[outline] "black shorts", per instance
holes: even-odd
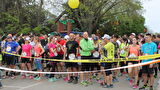
[[[30,58],[21,58],[21,63],[31,63]]]
[[[56,59],[63,60],[63,55],[62,54],[58,54],[58,55],[51,59]],[[56,63],[59,63],[59,61],[56,61]]]
[[[67,62],[65,64],[66,69],[67,68],[78,68],[78,64],[77,63]]]
[[[153,68],[149,68],[149,65],[145,65],[147,66],[142,66],[142,73],[147,74],[154,74],[154,68],[152,67]]]
[[[104,68],[104,69],[111,69],[112,68],[112,64],[114,63],[105,63]],[[112,74],[111,70],[107,71],[105,71],[107,77],[108,76]]]
[[[138,61],[127,61],[127,66],[128,64],[128,63],[137,64],[140,62]]]
[[[6,56],[6,64],[9,65],[15,65],[16,63],[15,56]]]
[[[81,64],[82,68],[81,66],[81,71],[90,71],[94,68],[91,67],[92,63],[83,63]],[[89,56],[81,56],[82,61],[84,59],[91,59],[93,57]]]

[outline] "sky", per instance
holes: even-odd
[[[152,31],[155,33],[158,32],[156,33],[160,33],[160,0],[144,0],[143,3],[144,11],[143,15],[145,18],[145,26],[146,26]]]

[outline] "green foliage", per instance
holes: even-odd
[[[87,31],[90,33],[96,33],[96,31],[98,28],[101,32],[101,34],[107,33],[110,34],[128,34],[132,32],[138,33],[143,32],[144,28],[144,19],[141,15],[142,5],[140,1],[141,0],[81,0],[81,1],[80,5],[78,9],[72,9],[70,8],[66,5],[64,5],[66,11],[68,12],[67,17],[72,18],[70,19],[74,18],[76,22],[77,21],[74,25],[75,28],[79,28],[82,31]],[[113,22],[119,22],[119,24],[118,25],[114,25]]]
[[[51,25],[48,25],[48,18],[55,16],[50,13],[50,12],[46,10],[42,7],[43,5],[43,0],[36,2],[38,1],[32,0],[2,0],[1,4],[0,5],[0,11],[3,11],[0,14],[0,24],[1,32],[8,33],[17,33],[22,34],[20,33],[29,34],[30,32],[37,33],[45,33],[50,32],[50,29],[52,25],[54,23],[51,23]],[[47,23],[44,22],[46,21]]]

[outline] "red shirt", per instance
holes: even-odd
[[[65,40],[61,40],[56,42],[61,45],[63,48],[65,46],[66,42]],[[63,50],[57,47],[58,48],[57,53],[61,55],[65,54],[64,53]]]

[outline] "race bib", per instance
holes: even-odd
[[[76,58],[75,54],[69,54],[69,60],[74,60]]]
[[[57,51],[60,52],[61,48],[59,47],[58,46]]]
[[[99,55],[100,55],[98,51],[96,51],[93,53],[93,57],[99,57]]]
[[[27,56],[26,52],[24,52],[23,51],[22,56]]]
[[[120,51],[121,54],[125,54],[125,51],[123,50]]]
[[[54,55],[57,56],[58,56],[57,52],[54,52]]]
[[[132,53],[132,54],[129,55],[129,58],[135,58],[136,56],[136,55]]]
[[[7,52],[11,51],[11,47],[9,46],[7,46],[6,51],[9,51]]]

